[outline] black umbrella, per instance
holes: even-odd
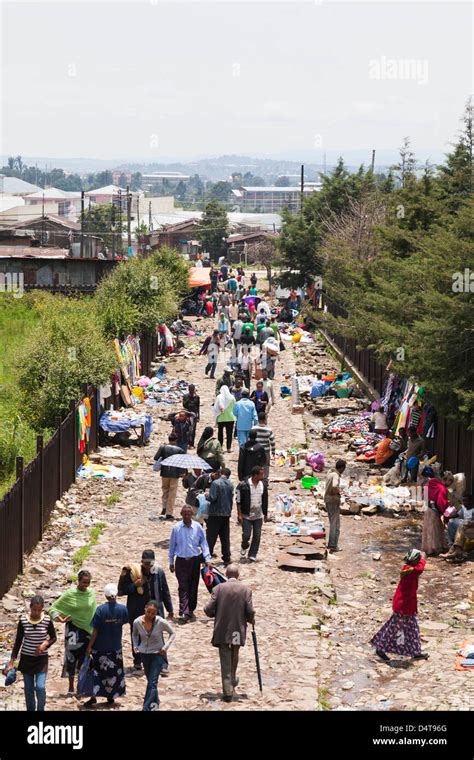
[[[255,628],[255,625],[253,625],[252,630],[252,637],[255,655],[257,674],[259,685],[260,691],[263,691],[263,687],[261,671],[260,664],[258,648],[257,639]]]

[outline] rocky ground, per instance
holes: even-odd
[[[177,638],[170,652],[170,675],[159,682],[161,710],[199,710],[438,709],[468,709],[473,707],[474,674],[454,671],[454,654],[464,637],[473,633],[474,613],[469,594],[474,582],[471,562],[458,567],[431,558],[420,583],[419,616],[428,662],[398,663],[392,668],[376,660],[367,642],[390,613],[390,605],[404,551],[419,541],[421,522],[420,514],[408,517],[352,516],[342,517],[341,553],[317,562],[317,573],[278,569],[279,542],[273,521],[266,524],[257,564],[241,561],[241,578],[253,591],[264,688],[259,692],[250,638],[240,658],[238,698],[231,704],[222,703],[218,653],[210,644],[213,623],[201,611],[209,595],[201,583],[196,622],[177,628]],[[92,583],[101,604],[104,584],[117,580],[123,563],[138,561],[144,548],[154,548],[159,564],[168,567],[167,550],[171,524],[160,521],[160,476],[152,471],[153,456],[159,444],[166,439],[170,425],[162,419],[171,408],[153,408],[154,430],[148,447],[113,447],[113,457],[102,456],[103,462],[127,467],[126,481],[78,481],[57,505],[44,538],[27,560],[25,572],[0,603],[0,660],[8,660],[18,615],[31,593],[40,593],[50,602],[66,588],[73,571],[72,556],[87,540],[92,526],[106,524],[83,566],[93,573]],[[328,466],[341,456],[349,460],[349,475],[367,472],[367,465],[351,462],[346,440],[325,440],[309,404],[304,415],[291,413],[292,399],[279,399],[269,418],[279,450],[298,444],[326,453]],[[196,382],[201,399],[202,421],[199,430],[211,423],[215,384],[204,376],[204,359],[192,353],[200,338],[187,339],[190,355],[171,358],[167,363],[169,376]],[[276,387],[296,370],[304,374],[338,366],[322,344],[286,349],[277,365]],[[62,661],[62,627],[58,625],[59,641],[51,651],[47,709],[79,710],[83,701],[66,696],[68,682],[60,677]],[[128,629],[124,637],[124,655],[127,668],[127,694],[113,710],[140,710],[145,688],[144,676],[132,673]],[[294,477],[294,471],[288,466],[271,468],[270,503],[273,507],[276,494],[303,493],[300,485],[280,481]],[[0,691],[0,709],[24,709],[21,678],[16,685]],[[231,537],[234,560],[239,558],[240,528],[232,518]],[[237,445],[226,459],[236,484]],[[177,584],[174,576],[166,572],[177,612]],[[185,499],[181,485],[175,515]],[[211,323],[203,320],[193,323],[207,331]],[[217,375],[227,358],[221,357]]]

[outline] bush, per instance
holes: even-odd
[[[18,360],[18,382],[21,401],[26,419],[36,431],[54,427],[56,418],[61,413],[68,413],[71,399],[78,400],[81,395],[81,384],[86,383],[97,386],[109,382],[116,365],[112,344],[103,336],[91,298],[80,298],[76,299],[52,296],[48,299],[47,309],[42,310],[40,322],[30,335]]]
[[[132,258],[120,264],[101,283],[96,292],[97,311],[104,333],[112,338],[124,338],[130,334],[153,334],[160,320],[167,320],[176,315],[181,297],[187,291],[188,267],[177,250],[163,249],[146,258]]]

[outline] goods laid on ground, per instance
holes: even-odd
[[[136,432],[139,428],[143,428],[143,437],[144,441],[148,441],[153,429],[153,424],[151,414],[147,413],[140,413],[129,410],[108,410],[101,415],[99,425],[105,432],[114,433],[126,432],[132,429]]]
[[[125,469],[116,467],[112,465],[93,464],[85,455],[83,463],[77,470],[77,477],[81,479],[101,478],[106,479],[113,479],[123,481],[125,477]]]

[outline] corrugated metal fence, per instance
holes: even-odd
[[[474,493],[474,431],[469,431],[461,423],[438,416],[438,424],[435,438],[427,440],[428,449],[432,454],[436,454],[444,469],[456,472],[465,472],[469,493]],[[371,349],[361,349],[357,347],[356,339],[343,336],[325,329],[325,331],[347,358],[359,371],[364,378],[378,393],[382,393],[387,376],[384,366],[379,362]],[[336,317],[347,317],[347,311],[336,302],[324,295],[324,302],[329,313]]]

